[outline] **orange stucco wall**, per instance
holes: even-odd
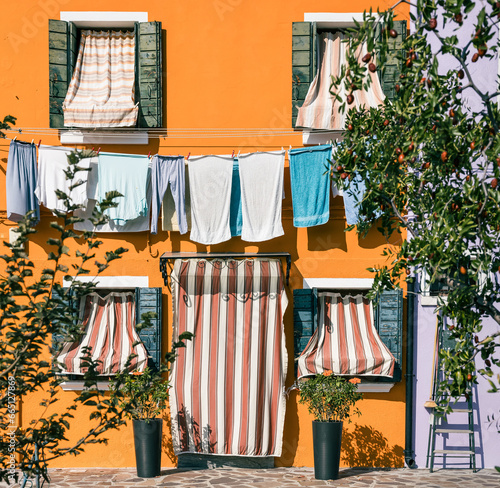
[[[17,128],[40,128],[36,135],[18,135],[22,140],[41,139],[43,144],[60,145],[57,135],[49,135],[42,129],[48,127],[48,18],[58,19],[61,11],[148,11],[150,20],[160,20],[165,31],[165,126],[171,128],[291,128],[291,22],[304,20],[304,12],[361,12],[365,9],[387,8],[392,2],[363,0],[352,0],[348,3],[335,0],[222,0],[169,2],[154,0],[142,3],[130,0],[23,0],[22,6],[17,2],[3,2],[0,18],[0,117],[9,114],[17,116]],[[103,234],[103,251],[126,246],[130,251],[105,273],[111,275],[148,275],[150,286],[163,286],[158,255],[166,251],[289,251],[292,256],[291,280],[287,292],[289,303],[285,316],[285,328],[289,353],[289,371],[293,371],[293,328],[292,289],[302,287],[302,278],[347,278],[370,277],[367,268],[381,262],[380,253],[385,241],[375,231],[362,241],[352,233],[346,233],[343,203],[340,196],[332,201],[332,217],[327,225],[306,229],[293,228],[288,168],[284,168],[286,198],[283,203],[283,222],[285,235],[264,243],[249,244],[236,237],[225,243],[207,247],[189,241],[188,237],[173,233]],[[399,383],[389,393],[367,394],[360,405],[363,414],[345,429],[343,454],[344,465],[402,465],[404,442],[404,383]],[[104,150],[114,152],[177,154],[230,154],[232,150],[245,152],[302,146],[302,138],[300,132],[291,136],[215,138],[174,138],[151,139],[148,146],[106,146]],[[287,403],[283,454],[276,465],[313,466],[311,420],[304,406],[298,406],[293,393]],[[58,460],[52,466],[87,466],[120,467],[134,465],[133,443],[131,427],[108,433],[109,445],[89,445],[83,455]],[[35,236],[28,247],[30,257],[40,270],[47,258],[50,215],[45,211]],[[8,240],[8,229],[14,224],[5,219],[5,175],[9,141],[0,141],[0,240]],[[168,348],[172,325],[170,292],[164,287],[163,313],[164,349]],[[41,396],[33,396],[22,405],[21,420],[24,425],[38,413]],[[80,409],[69,433],[71,439],[78,439],[88,426],[88,414]],[[175,465],[166,427],[163,465]],[[64,408],[75,394],[68,391],[61,396],[58,408]],[[294,374],[289,374],[287,385],[292,384]],[[83,245],[79,240],[72,247]],[[408,18],[403,10],[400,17]]]

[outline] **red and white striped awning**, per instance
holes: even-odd
[[[287,304],[279,260],[185,260],[178,259],[171,276],[174,312],[174,342],[181,333],[188,331],[194,334],[193,340],[186,343],[186,347],[180,349],[172,371],[172,392],[170,398],[173,443],[176,454],[190,452],[222,455],[281,456],[285,408],[285,385],[287,358],[282,317]]]
[[[128,371],[143,371],[147,364],[147,353],[143,344],[141,343],[135,328],[135,309],[134,292],[113,292],[103,297],[95,293],[91,293],[82,300],[81,310],[82,324],[84,331],[80,341],[66,343],[57,359],[63,368],[62,373],[73,374],[83,374],[86,370],[83,359],[85,355],[84,348],[90,347],[92,359],[100,361],[96,372],[103,375],[112,375],[124,370],[128,359],[131,354],[137,355],[131,360]]]
[[[392,377],[394,373],[395,358],[380,338],[374,326],[372,302],[362,295],[350,296],[343,296],[339,293],[321,292],[318,294],[319,308],[319,315],[318,326],[298,360],[298,377],[320,374],[326,371],[331,371],[337,375],[346,375],[365,376],[372,375]]]

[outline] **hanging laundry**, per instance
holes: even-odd
[[[97,158],[93,158],[90,165],[90,169],[87,187],[88,200],[87,207],[74,212],[74,217],[82,218],[83,221],[74,224],[73,229],[79,231],[110,232],[141,232],[149,230],[149,219],[150,213],[148,209],[147,215],[125,222],[121,225],[116,223],[110,219],[106,224],[95,227],[90,220],[98,198],[98,178],[99,174],[98,167],[99,163]],[[151,200],[151,179],[148,172],[146,191],[146,201],[149,209]]]
[[[237,159],[235,159],[233,165],[232,185],[231,192],[230,219],[231,236],[241,236],[242,228],[242,212],[241,189],[239,170],[239,164]]]
[[[226,241],[231,238],[230,223],[230,207],[233,167],[233,158],[229,156],[202,156],[190,158],[188,165],[190,184],[192,223],[190,238],[193,241],[208,245]]]
[[[115,190],[124,195],[115,200],[118,206],[113,208],[106,209],[105,214],[118,225],[122,225],[127,222],[147,215],[149,208],[146,193],[147,184],[150,177],[149,160],[147,156],[126,154],[101,153],[99,156],[97,201],[102,201],[108,192]]]
[[[166,191],[164,196],[161,209],[162,223],[162,231],[171,231],[180,232],[179,221],[174,200],[171,192]],[[185,199],[184,203],[186,218],[187,230],[191,230],[191,206],[190,193],[189,172],[185,171]]]
[[[293,223],[295,227],[310,227],[324,224],[329,221],[330,212],[329,208],[330,202],[329,194],[330,168],[328,161],[331,157],[333,147],[329,144],[325,145],[305,148],[293,149],[289,151],[290,163],[290,173],[292,194],[293,216]]]
[[[85,170],[76,172],[73,179],[67,180],[66,171],[71,168],[67,156],[75,151],[68,148],[42,146],[39,148],[38,165],[39,174],[38,183],[35,193],[40,203],[52,211],[68,212],[64,200],[58,198],[55,190],[60,190],[70,197],[72,204],[86,206],[88,198],[87,193],[87,184],[89,172]],[[88,169],[90,164],[90,158],[84,158],[77,163],[79,167]],[[79,182],[79,186],[71,188]]]
[[[178,218],[179,232],[184,235],[187,231],[187,225],[185,205],[185,162],[182,156],[173,157],[156,155],[153,159],[151,172],[152,186],[151,233],[157,234],[157,226],[160,207],[164,196],[169,186],[172,197],[175,203],[175,208]]]
[[[7,218],[14,222],[19,222],[28,211],[34,211],[32,217],[36,218],[37,223],[40,219],[40,214],[38,202],[35,196],[35,190],[37,186],[38,178],[38,174],[36,158],[36,145],[24,143],[19,141],[11,141],[9,148],[8,160],[6,174],[6,190]]]
[[[365,183],[359,175],[356,175],[353,179],[349,181],[349,185],[347,189],[343,191],[343,195],[345,210],[347,225],[356,225],[359,220],[359,206],[364,196],[365,190]]]
[[[242,240],[256,242],[268,240],[284,234],[281,220],[282,210],[283,182],[285,151],[254,153],[239,156],[239,165],[242,200]]]

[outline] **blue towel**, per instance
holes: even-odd
[[[348,188],[343,191],[343,195],[345,210],[347,225],[356,225],[359,220],[359,206],[364,196],[366,188],[365,183],[359,175],[356,175],[349,183]]]
[[[310,227],[325,224],[329,219],[329,206],[330,202],[329,185],[330,180],[328,159],[331,159],[332,151],[332,145],[323,145],[306,148],[295,149],[289,150],[293,214],[293,223],[295,227]]]
[[[241,188],[239,172],[239,164],[237,159],[234,159],[233,166],[232,184],[230,204],[230,224],[231,236],[241,236],[242,230],[242,209]]]
[[[114,200],[119,206],[107,209],[105,212],[116,224],[122,225],[139,217],[145,217],[148,213],[148,203],[146,194],[148,181],[150,177],[149,162],[148,156],[124,154],[101,153],[99,156],[98,173],[98,201],[104,200],[106,192],[116,190],[124,196]]]

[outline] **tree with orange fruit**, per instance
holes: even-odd
[[[405,276],[409,279],[424,272],[430,277],[430,282],[443,284],[449,289],[445,299],[440,299],[439,305],[448,321],[454,324],[451,332],[456,340],[455,350],[443,353],[443,361],[451,383],[442,385],[444,392],[457,396],[466,392],[479,373],[488,377],[492,391],[498,391],[500,359],[498,353],[500,330],[479,339],[483,319],[488,318],[500,325],[500,189],[497,182],[500,177],[500,116],[497,104],[499,94],[497,85],[486,87],[475,68],[481,64],[491,63],[491,69],[497,72],[498,29],[500,2],[490,0],[477,4],[471,0],[415,0],[411,2],[403,0],[396,4],[410,3],[412,27],[398,55],[401,71],[395,87],[395,98],[369,110],[351,108],[350,99],[341,100],[335,89],[343,83],[350,90],[368,86],[373,63],[382,72],[389,56],[389,47],[397,32],[393,29],[394,7],[382,13],[365,12],[365,20],[357,28],[358,35],[352,37],[347,62],[338,78],[333,80],[332,93],[348,113],[344,140],[339,145],[333,168],[342,168],[342,173],[333,171],[339,187],[347,191],[360,177],[367,187],[359,203],[359,223],[349,228],[364,236],[374,225],[388,237],[395,233],[408,236],[399,247],[386,246],[387,265],[373,270],[375,275],[374,293],[394,286]],[[370,56],[359,59],[355,54],[361,42],[366,42]],[[476,371],[475,359],[482,356],[485,366]]]

